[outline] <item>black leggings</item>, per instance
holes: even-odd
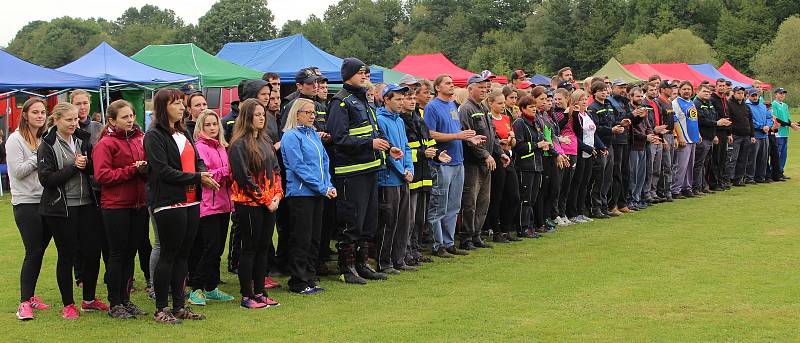
[[[305,196],[288,198],[286,202],[291,203],[290,224],[293,231],[290,236],[289,267],[291,278],[288,283],[291,290],[299,292],[308,287],[314,287],[317,275],[316,270],[319,253],[319,242],[322,228],[323,212],[324,205],[323,198],[318,196],[313,197]]]
[[[49,227],[54,228],[53,235],[58,253],[58,258],[56,270],[57,281],[64,306],[74,304],[72,276],[73,266],[76,257],[80,259],[82,272],[81,279],[83,286],[82,292],[84,301],[94,301],[100,264],[102,240],[103,236],[102,232],[103,228],[95,227],[99,213],[93,205],[69,206],[67,218],[61,217],[44,216],[45,221]]]
[[[524,171],[519,172],[520,184],[520,198],[521,202],[520,209],[520,231],[534,228],[534,205],[540,192],[540,188],[542,183],[542,172]]]
[[[490,229],[505,233],[512,232],[517,225],[517,221],[520,203],[519,183],[513,163],[506,167],[502,167],[502,161],[496,159],[497,167],[492,173],[491,196],[487,218],[484,224],[484,230]]]
[[[184,307],[184,281],[187,275],[188,266],[187,260],[198,229],[199,217],[199,204],[187,207],[182,207],[162,210],[153,214],[160,247],[158,258],[153,276],[153,280],[156,297],[156,308],[158,312],[168,306],[169,293],[171,289],[173,304],[173,309],[177,310]]]
[[[49,244],[52,234],[50,227],[45,224],[41,216],[38,212],[39,204],[18,204],[13,206],[13,211],[15,222],[20,232],[25,250],[25,256],[22,265],[20,275],[20,280],[21,302],[27,301],[34,296],[36,286],[40,272],[44,253]]]
[[[570,167],[562,169],[559,171],[561,178],[561,183],[556,210],[556,214],[559,216],[567,216],[567,204],[570,192],[574,185],[575,187],[579,186],[573,180],[573,175],[577,168],[576,164],[578,159],[576,155],[566,155],[569,159]]]
[[[239,277],[241,296],[251,298],[255,294],[266,294],[263,286],[266,272],[267,255],[275,226],[275,214],[263,206],[250,206],[235,204],[235,209],[239,218],[240,230],[239,234],[241,241],[241,252],[239,262]]]
[[[547,218],[551,218],[558,196],[558,190],[560,187],[560,183],[558,179],[558,169],[556,165],[555,157],[550,156],[546,156],[542,158],[543,165],[542,180],[541,187],[539,191],[535,206],[535,224],[537,227],[541,227],[545,224],[544,220]]]
[[[110,291],[108,297],[111,307],[129,302],[130,298],[130,281],[133,275],[135,256],[142,240],[146,239],[149,230],[148,221],[148,213],[146,208],[126,208],[122,209],[103,209],[102,213],[110,252],[109,262],[107,266],[108,280]]]
[[[570,218],[585,214],[583,213],[587,203],[587,194],[591,188],[590,181],[592,173],[592,169],[594,162],[594,157],[584,158],[579,156],[573,175],[566,208],[566,215]]]
[[[199,251],[197,255],[196,268],[190,271],[189,285],[194,289],[203,289],[207,291],[211,291],[217,288],[220,278],[220,269],[221,257],[224,251],[227,236],[230,217],[230,213],[219,213],[200,218],[198,234],[194,244],[199,244]]]

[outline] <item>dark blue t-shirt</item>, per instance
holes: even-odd
[[[456,106],[453,101],[445,102],[438,98],[435,98],[427,104],[424,109],[424,120],[429,129],[441,133],[446,133],[450,134],[462,131],[462,127]],[[445,165],[455,166],[463,164],[463,148],[461,140],[454,140],[447,142],[437,142],[436,146],[439,151],[446,150],[448,155],[453,159]],[[431,161],[432,164],[442,165],[443,163]]]

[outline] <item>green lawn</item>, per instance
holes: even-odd
[[[800,180],[800,135],[794,135],[787,174],[795,177],[789,182],[747,187],[719,194],[662,205],[624,217],[566,228],[541,240],[528,240],[450,260],[438,259],[421,270],[360,287],[346,285],[334,279],[323,279],[322,286],[329,290],[320,296],[306,297],[291,294],[284,288],[270,294],[284,305],[266,310],[243,310],[235,303],[214,304],[196,310],[209,316],[204,322],[186,322],[178,326],[160,325],[147,318],[130,321],[112,321],[103,314],[85,314],[73,323],[60,318],[55,274],[56,250],[53,242],[48,249],[36,294],[55,306],[51,310],[37,312],[35,321],[19,322],[13,317],[19,294],[18,274],[24,250],[14,223],[8,196],[0,199],[0,332],[0,341],[55,341],[66,337],[90,341],[164,341],[168,340],[227,341],[382,341],[461,342],[465,341],[576,342],[686,341],[800,342],[800,234],[797,210]],[[237,294],[236,277],[224,272],[224,291]],[[136,292],[133,300],[150,312],[154,305],[142,292]],[[138,288],[143,288],[141,272],[137,269]]]

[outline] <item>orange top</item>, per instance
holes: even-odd
[[[195,152],[193,147],[189,140],[186,139],[184,148],[180,156],[181,162],[182,171],[186,173],[196,173],[195,156]],[[188,204],[197,202],[197,189],[196,185],[187,186],[186,193],[186,203]]]
[[[279,172],[273,172],[273,179],[271,184],[265,173],[260,174],[254,181],[258,186],[261,193],[261,197],[255,201],[245,190],[241,189],[239,185],[234,181],[232,185],[232,201],[238,204],[249,206],[269,206],[272,200],[275,196],[282,198],[284,194],[281,185],[281,178]]]

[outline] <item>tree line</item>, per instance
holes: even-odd
[[[313,15],[303,20],[290,20],[278,30],[265,0],[219,0],[195,25],[185,23],[174,11],[151,5],[127,9],[118,19],[61,17],[50,21],[33,21],[21,28],[5,50],[26,60],[49,67],[58,67],[79,57],[103,41],[107,41],[122,52],[131,55],[147,45],[192,42],[214,55],[226,42],[263,40],[301,33],[320,48],[338,56],[356,56],[367,62],[391,67],[407,54],[442,52],[457,64],[471,70],[489,69],[499,74],[509,74],[515,68],[548,75],[563,66],[572,66],[578,76],[585,76],[600,68],[610,57],[615,56],[623,62],[661,63],[677,61],[718,64],[726,60],[744,72],[751,73],[768,81],[780,81],[788,76],[786,72],[772,72],[778,62],[783,66],[798,56],[790,54],[796,44],[790,44],[794,28],[787,24],[782,41],[779,28],[790,17],[800,13],[800,1],[790,0],[415,0],[341,0],[329,7],[321,18]]]

